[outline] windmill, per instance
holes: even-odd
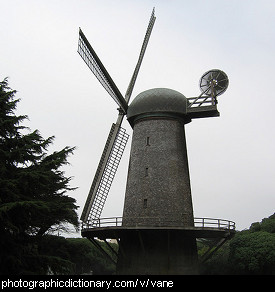
[[[117,122],[112,125],[90,190],[81,217],[83,224],[81,233],[97,246],[109,258],[117,264],[117,274],[140,274],[144,273],[163,274],[182,274],[197,273],[197,253],[196,238],[204,237],[215,238],[213,246],[204,254],[204,260],[210,257],[217,248],[234,235],[235,223],[227,220],[207,218],[194,218],[193,211],[186,145],[184,126],[193,119],[220,116],[217,107],[217,97],[226,91],[228,84],[228,77],[223,71],[216,69],[206,72],[200,79],[201,94],[195,97],[187,98],[177,91],[165,88],[156,88],[147,90],[137,95],[129,106],[129,102],[145,52],[156,18],[153,9],[137,63],[124,98],[80,28],[79,33],[78,52],[88,66],[106,90],[119,106]],[[109,191],[129,136],[121,126],[125,114],[133,130],[133,135],[124,206],[123,218],[100,218]],[[119,244],[119,253],[115,252],[106,239],[115,238]],[[108,254],[98,243],[95,238],[103,239],[109,248],[112,255]]]

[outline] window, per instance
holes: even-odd
[[[147,178],[148,174],[148,166],[145,170],[145,175]]]
[[[150,142],[149,144],[150,140],[150,137],[147,137],[146,140],[146,146],[150,146]]]
[[[147,208],[147,199],[144,199],[143,204],[143,208]]]

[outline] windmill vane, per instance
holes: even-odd
[[[101,250],[108,259],[116,264],[116,274],[198,274],[198,261],[205,261],[227,240],[233,237],[235,233],[235,223],[228,220],[209,218],[194,218],[193,211],[185,132],[185,125],[198,118],[216,117],[220,115],[217,108],[217,97],[225,92],[229,83],[227,75],[222,70],[214,69],[207,72],[201,77],[199,84],[201,92],[198,96],[186,98],[182,93],[166,88],[153,88],[140,93],[129,103],[155,22],[155,9],[153,9],[135,68],[124,97],[80,28],[79,32],[78,53],[108,93],[119,106],[117,121],[112,125],[81,216],[82,224],[82,236],[86,237],[97,247]],[[125,115],[133,130],[132,141],[123,213],[123,217],[101,218],[101,214],[129,137],[125,129],[121,127]],[[215,238],[215,244],[202,257],[198,258],[196,238]],[[119,246],[118,253],[113,249],[107,239],[115,239]],[[106,252],[98,242],[97,238],[104,240],[111,253]]]

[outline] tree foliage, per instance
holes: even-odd
[[[40,246],[40,253],[46,256],[50,259],[50,266],[51,268],[49,272],[53,273],[62,274],[80,275],[81,274],[113,274],[115,271],[115,265],[108,260],[88,239],[84,238],[66,238],[58,236],[50,235],[45,235],[43,241]],[[101,242],[97,242],[103,247],[101,248],[106,248],[105,243]],[[116,244],[110,243],[114,249],[118,248]]]
[[[249,275],[275,275],[275,213],[268,218],[264,218],[261,222],[252,223],[249,230],[244,230],[236,233],[235,237],[224,245],[221,249],[216,252],[211,259],[202,266],[202,273],[207,274],[226,274]],[[203,249],[204,245],[199,247]]]
[[[69,242],[68,251],[71,255],[70,259],[75,264],[73,274],[83,274],[92,272],[94,274],[98,274],[100,275],[105,274],[114,274],[116,268],[114,264],[102,254],[102,252],[98,250],[98,248],[93,245],[88,239],[84,238],[70,238],[66,240]],[[110,253],[104,242],[98,242],[101,246],[106,252]],[[114,250],[118,250],[118,245],[113,243],[109,243]]]
[[[237,234],[230,246],[229,262],[231,269],[232,273],[237,274],[275,274],[275,239],[274,234],[263,231],[252,232],[250,231],[244,231]]]
[[[48,155],[48,148],[53,142],[54,136],[44,139],[37,130],[31,132],[28,128],[22,125],[27,116],[23,115],[17,116],[15,112],[19,99],[15,99],[16,91],[9,88],[7,78],[0,82],[0,231],[1,235],[0,242],[0,274],[41,273],[37,267],[41,266],[41,272],[45,272],[48,266],[47,259],[39,253],[39,245],[43,239],[43,236],[57,229],[66,229],[68,222],[78,229],[78,219],[76,210],[75,200],[66,193],[74,189],[69,186],[71,178],[66,177],[61,168],[66,165],[68,156],[73,153],[74,148],[68,147]]]

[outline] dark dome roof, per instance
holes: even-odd
[[[155,89],[150,89],[143,92],[137,95],[128,108],[127,114],[127,118],[130,119],[136,116],[146,114],[167,113],[181,115],[186,115],[187,101],[186,97],[182,94],[174,90],[169,89],[165,88],[153,88]]]

